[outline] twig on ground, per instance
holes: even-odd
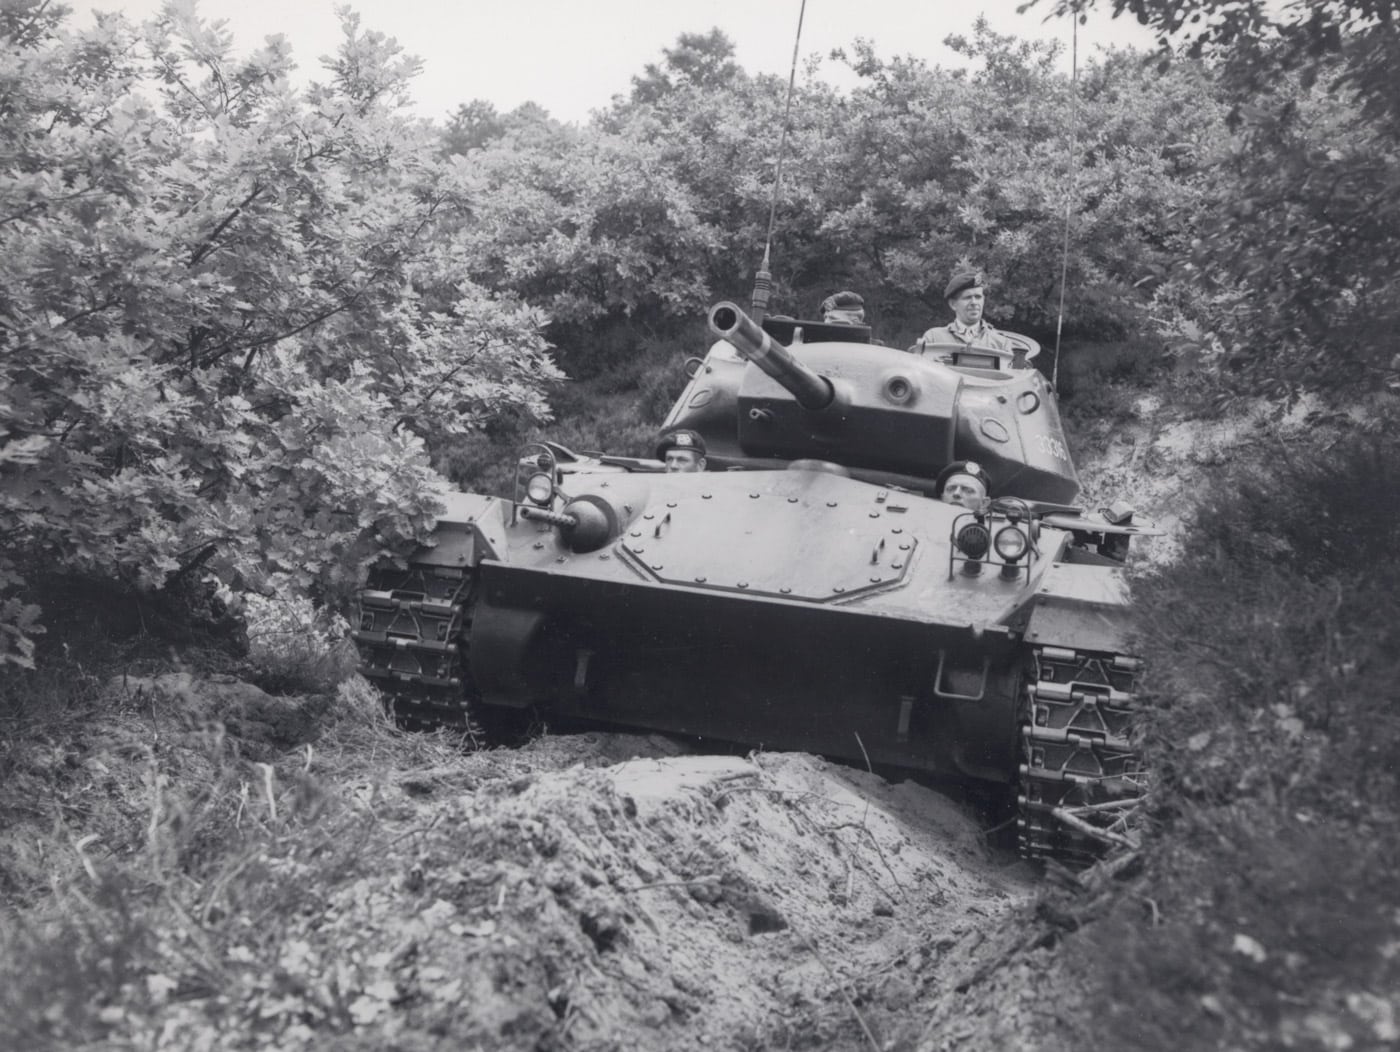
[[[167,887],[164,891],[163,898],[172,911],[185,927],[191,939],[204,955],[202,963],[210,974],[222,980],[227,980],[227,974],[220,960],[220,956],[212,945],[204,928],[192,918]]]
[[[147,827],[147,840],[153,879],[158,881],[160,876],[159,839],[160,825],[163,808],[161,776],[154,751],[148,747],[147,752],[150,765],[150,785],[151,789],[150,816]]]
[[[834,972],[813,941],[794,928],[794,933],[817,961],[829,978],[855,1018],[874,1052],[881,1052],[881,1047],[859,1009],[846,991],[844,985]]]
[[[1142,900],[1149,909],[1151,917],[1151,927],[1160,927],[1162,923],[1159,907],[1154,899],[1146,896],[1142,896]]]
[[[713,875],[684,880],[660,882],[618,889],[620,893],[629,894],[635,892],[670,887],[688,887],[697,885],[716,884],[721,882],[720,876]]]
[[[1136,839],[1101,829],[1077,817],[1064,808],[1056,807],[1051,812],[1054,818],[1065,823],[1080,832],[1088,836],[1135,850],[1140,846]]]
[[[906,894],[906,890],[895,874],[873,832],[863,825],[851,821],[830,826],[823,826],[819,827],[822,832],[833,833],[839,830],[849,828],[865,833],[892,881],[901,894]]]
[[[395,837],[388,843],[392,846],[411,836],[425,834],[433,829],[441,820],[443,816],[443,812],[439,810],[434,815],[431,821],[426,826],[416,826],[402,833]]]
[[[868,772],[873,776],[873,769],[869,757],[862,740],[858,732],[853,732],[855,738],[861,751],[866,763]],[[865,808],[862,817],[862,827],[864,827],[869,810],[870,804],[868,796],[865,801]]]
[[[200,911],[200,924],[208,924],[211,912],[218,897],[237,874],[250,862],[261,854],[263,849],[259,847],[246,853],[230,868],[219,876],[210,890]]]
[[[271,764],[263,763],[256,764],[263,771],[263,784],[268,804],[270,820],[275,823],[278,819],[274,788],[274,769]]]
[[[91,881],[95,884],[100,882],[97,872],[87,855],[85,850],[87,846],[102,839],[99,834],[92,833],[72,842],[73,846],[81,864]]]

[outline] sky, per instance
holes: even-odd
[[[559,120],[580,122],[630,87],[631,79],[683,33],[722,29],[736,45],[736,59],[748,72],[788,75],[802,0],[351,0],[364,28],[388,34],[425,65],[412,90],[420,116],[443,120],[459,105],[481,97],[505,112],[527,101],[537,102]],[[823,77],[844,88],[855,79],[824,57],[833,49],[865,36],[883,58],[910,53],[934,65],[955,66],[961,61],[941,43],[950,33],[970,34],[978,14],[984,14],[995,31],[1027,39],[1058,39],[1065,45],[1064,68],[1069,70],[1071,26],[1068,20],[1046,20],[1051,0],[1022,15],[1015,10],[1023,0],[807,0],[800,45],[800,56],[822,55]],[[342,38],[335,8],[341,0],[196,0],[198,13],[208,20],[226,20],[239,54],[253,50],[270,34],[286,36],[302,78],[320,78],[319,57],[332,53]],[[1153,37],[1134,21],[1096,12],[1079,31],[1080,60],[1101,46],[1152,48]],[[89,25],[93,10],[119,11],[138,21],[158,11],[163,0],[65,0],[74,10],[74,25]]]

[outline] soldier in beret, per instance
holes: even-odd
[[[657,446],[657,459],[664,461],[666,472],[700,472],[706,470],[707,463],[705,442],[698,432],[688,429],[675,429],[664,434]]]
[[[945,299],[956,317],[948,325],[929,328],[910,350],[914,353],[925,354],[933,345],[959,345],[996,351],[1010,361],[1014,353],[1013,344],[985,320],[983,313],[985,302],[984,280],[981,274],[973,271],[961,271],[954,274],[945,288]],[[935,350],[940,360],[948,360],[948,356]]]
[[[854,291],[844,290],[827,297],[821,302],[822,320],[826,323],[860,325],[865,325],[864,299]]]
[[[991,483],[986,471],[976,461],[954,461],[942,470],[935,483],[934,496],[946,503],[958,505],[973,511],[981,510],[988,497]]]

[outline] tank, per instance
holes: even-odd
[[[691,428],[704,438],[708,471],[668,473],[660,460],[574,452],[551,442],[523,451],[513,498],[461,492],[450,495],[432,541],[400,565],[377,568],[359,597],[357,641],[364,674],[385,689],[400,716],[472,727],[494,715],[526,711],[911,769],[991,786],[1015,796],[1020,851],[1028,857],[1086,862],[1133,840],[1129,822],[1147,782],[1131,738],[1139,664],[1132,652],[1125,562],[1131,537],[1148,532],[1124,506],[1086,515],[1052,391],[1034,367],[1035,342],[1013,334],[1014,361],[957,346],[916,354],[871,343],[867,328],[769,316],[760,325],[730,302],[708,312],[715,345],[687,365],[690,380],[662,426]],[[972,510],[936,498],[939,471],[959,459],[981,463],[992,483],[988,501]]]

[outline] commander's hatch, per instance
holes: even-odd
[[[760,324],[764,331],[784,345],[830,342],[871,343],[872,328],[865,325],[854,325],[794,319],[786,316],[766,316]]]

